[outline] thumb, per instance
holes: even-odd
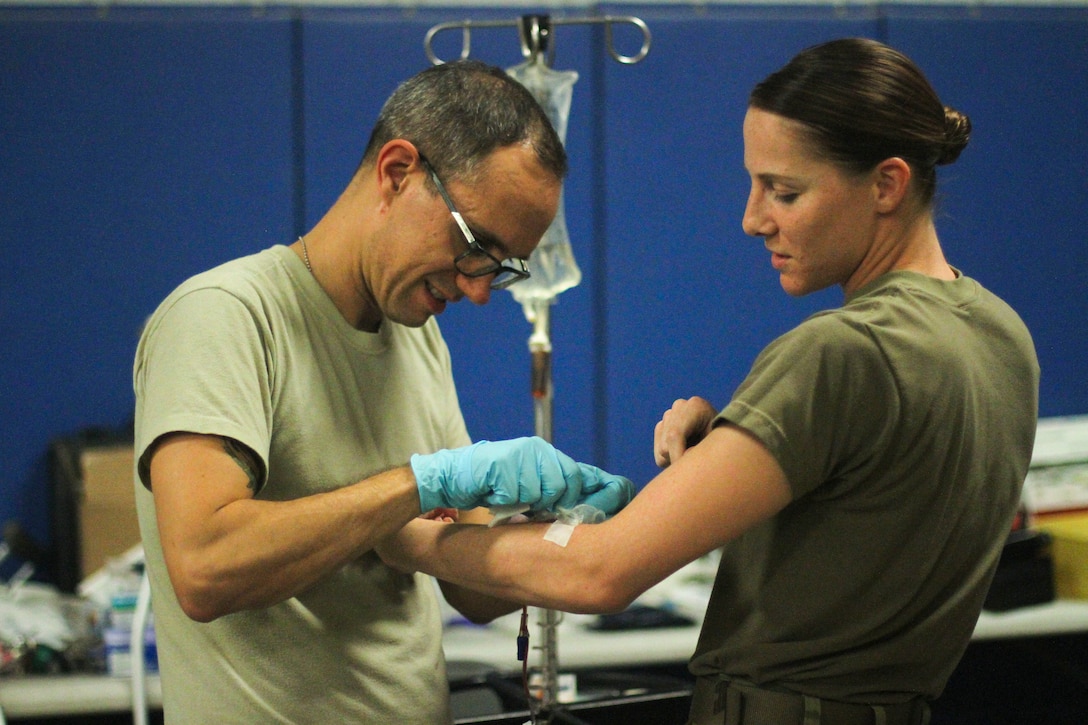
[[[627,478],[609,473],[603,470],[587,464],[578,463],[582,471],[583,483],[582,496],[578,503],[585,503],[603,511],[609,516],[617,512],[627,505],[633,498],[635,494],[633,483]]]

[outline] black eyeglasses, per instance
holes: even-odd
[[[475,278],[495,275],[490,284],[492,290],[501,290],[530,277],[526,260],[519,258],[511,258],[504,261],[500,261],[479,244],[460,213],[456,208],[430,162],[421,155],[420,160],[431,176],[438,190],[467,243],[469,249],[454,258],[454,265],[459,273],[470,278]]]

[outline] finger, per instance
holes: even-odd
[[[665,468],[680,457],[686,449],[686,440],[687,434],[685,414],[688,406],[688,401],[684,399],[676,399],[670,408],[664,411],[660,420],[655,426],[654,437],[654,445],[655,461],[659,467]],[[677,437],[681,439],[678,449],[676,441]]]
[[[665,456],[669,464],[679,460],[684,454],[688,448],[688,440],[686,436],[673,430],[672,434],[666,437],[666,452]]]
[[[493,464],[489,457],[489,452],[496,444],[486,440],[479,440],[466,449],[468,454],[459,459],[453,472],[453,479],[446,487],[448,504],[454,508],[469,509],[483,504],[490,498],[489,491],[492,487],[489,472]]]
[[[665,468],[669,465],[670,461],[668,449],[665,443],[664,430],[664,425],[663,421],[659,421],[655,426],[654,433],[654,455],[655,463],[661,468]]]
[[[539,482],[539,496],[532,506],[532,510],[553,510],[554,503],[558,500],[565,489],[565,482],[562,469],[555,451],[549,443],[535,436],[532,440],[532,451]]]
[[[594,469],[597,473],[586,475],[596,475],[603,484],[594,491],[584,496],[580,503],[587,504],[602,511],[607,515],[611,516],[620,510],[630,502],[634,495],[634,487],[631,481],[623,477],[605,473],[599,469]],[[605,477],[600,477],[602,473]]]
[[[558,450],[554,450],[557,462],[562,472],[563,487],[552,507],[552,511],[561,508],[570,509],[579,503],[587,486],[596,486],[596,481],[587,479],[584,475],[582,466],[576,461]]]
[[[520,438],[489,443],[478,467],[474,465],[474,473],[480,480],[483,496],[477,504],[482,506],[511,505],[522,502],[531,503],[539,497],[539,478],[536,471],[535,456],[525,454],[530,439]]]
[[[431,520],[456,521],[459,513],[457,509],[447,508],[437,508],[421,515],[419,518]]]
[[[660,467],[664,468],[680,459],[688,448],[688,433],[679,415],[671,411],[667,411],[661,422],[661,430],[657,438],[657,449],[655,459]]]
[[[517,451],[518,461],[517,471],[519,476],[518,487],[518,502],[529,503],[532,510],[539,510],[546,507],[546,503],[542,503],[545,497],[545,487],[549,477],[547,471],[543,469],[543,462],[541,456],[541,445],[545,441],[536,437],[522,439]]]

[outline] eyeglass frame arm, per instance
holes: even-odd
[[[514,283],[531,277],[527,260],[517,257],[509,257],[506,261],[517,265],[511,266],[496,258],[479,243],[456,207],[432,165],[421,153],[420,162],[428,172],[449,211],[462,233],[469,248],[454,258],[454,263],[458,273],[470,278],[484,277],[493,274],[497,276],[505,272],[513,275],[513,279],[504,284],[492,285],[494,289],[504,289]],[[458,266],[459,262],[473,252],[478,252],[483,254],[494,262],[496,266],[493,270],[465,272]]]

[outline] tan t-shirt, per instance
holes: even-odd
[[[1031,454],[1036,424],[1039,370],[1031,338],[1021,320],[1007,305],[966,276],[945,282],[909,272],[894,272],[858,291],[842,308],[815,315],[765,348],[720,417],[757,435],[786,472],[795,500],[778,515],[726,546],[691,670],[700,676],[725,676],[835,700],[885,704],[938,695],[969,641],[1017,504]]]
[[[185,431],[226,436],[242,442],[261,457],[265,474],[257,498],[288,500],[351,484],[383,469],[407,463],[410,454],[469,444],[452,378],[449,354],[434,319],[418,329],[385,322],[377,334],[360,332],[349,326],[294,253],[279,246],[197,275],[172,293],[149,320],[138,348],[134,370],[136,400],[137,502],[151,582],[167,723],[443,723],[450,717],[437,602],[430,579],[393,572],[373,554],[365,555],[298,596],[264,610],[239,612],[202,625],[189,619],[179,608],[165,569],[146,474],[148,445],[166,432]]]

